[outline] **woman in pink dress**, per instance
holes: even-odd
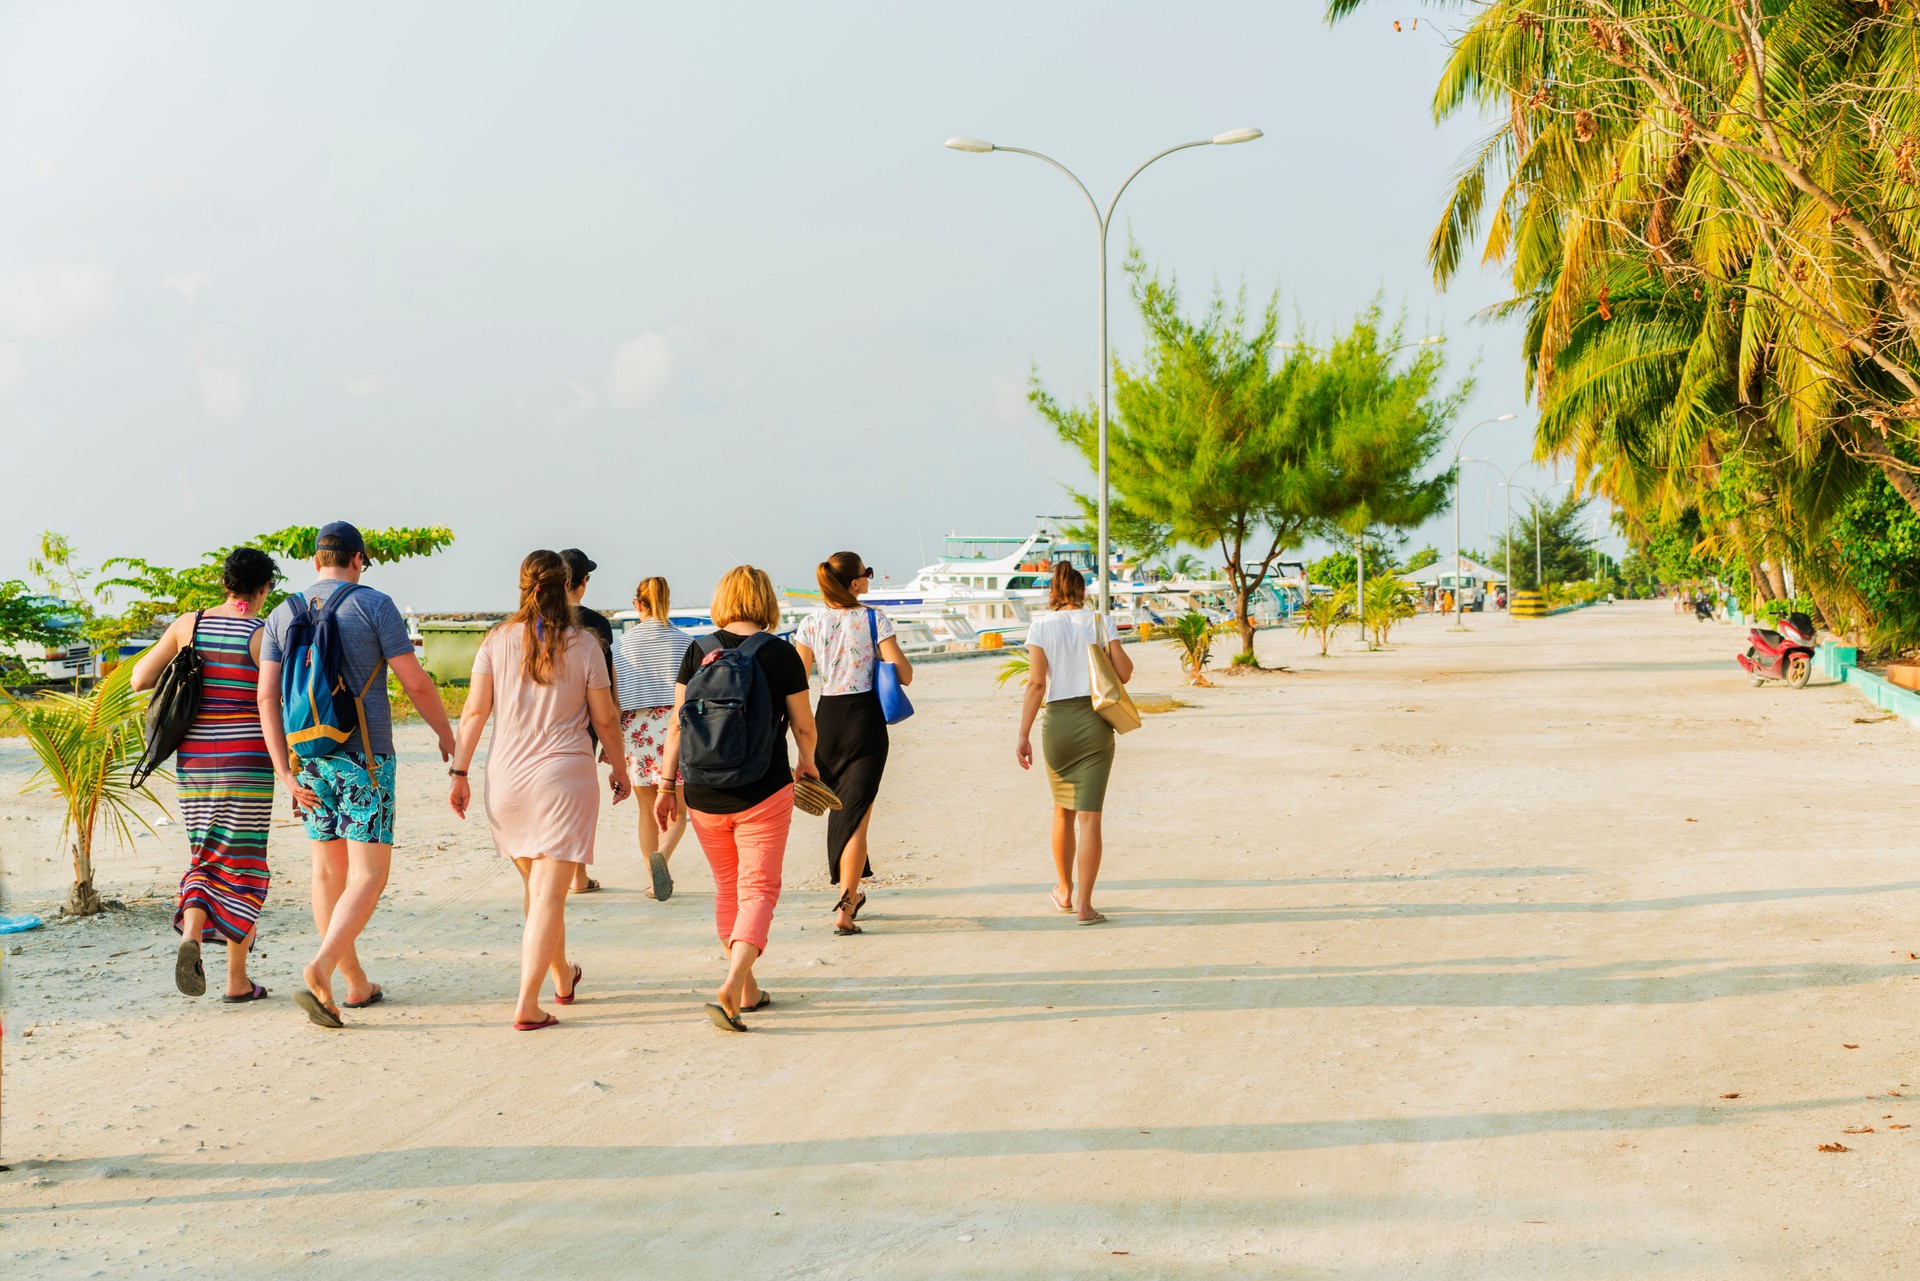
[[[450,805],[463,820],[470,803],[468,773],[489,716],[496,716],[487,765],[486,811],[497,850],[515,862],[526,888],[521,980],[514,1017],[516,1031],[541,1030],[559,1022],[537,1004],[544,979],[551,973],[557,1004],[572,1005],[584,971],[566,957],[564,911],[576,864],[592,863],[599,802],[597,770],[587,728],[590,719],[611,765],[611,787],[616,804],[632,792],[605,662],[594,638],[574,625],[565,562],[552,550],[529,553],[520,567],[520,609],[485,638],[476,657],[451,767]]]

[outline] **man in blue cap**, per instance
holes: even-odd
[[[370,562],[362,535],[353,525],[337,520],[320,529],[313,563],[318,579],[301,593],[310,609],[323,605],[336,591],[349,590],[335,612],[341,645],[341,675],[350,690],[364,692],[364,721],[349,745],[301,762],[295,773],[285,737],[281,697],[281,675],[294,608],[290,599],[271,613],[262,631],[259,694],[262,727],[278,778],[292,794],[312,845],[312,909],[322,945],[304,972],[305,990],[295,998],[314,1023],[328,1027],[343,1026],[331,992],[336,970],[347,980],[347,1007],[361,1009],[383,999],[382,988],[368,979],[356,953],[356,940],[376,908],[389,874],[395,810],[395,761],[391,711],[383,672],[389,668],[422,718],[435,731],[443,761],[451,757],[455,739],[437,689],[418,661],[401,615],[390,596],[359,584]]]

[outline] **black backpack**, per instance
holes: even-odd
[[[773,638],[767,632],[751,634],[736,648],[726,649],[716,634],[697,639],[704,659],[688,684],[680,714],[681,765],[689,784],[721,788],[743,787],[757,782],[769,772],[775,747],[773,706],[769,687],[755,656]]]
[[[130,786],[138,788],[177,751],[199,713],[203,695],[202,660],[194,641],[202,614],[197,611],[188,643],[182,647],[163,670],[150,697],[144,721],[145,750],[130,777]]]

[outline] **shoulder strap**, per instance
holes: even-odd
[[[772,632],[764,630],[746,637],[738,649],[743,653],[750,657],[754,655],[767,644],[776,638]]]
[[[320,608],[323,615],[331,615],[337,612],[343,600],[354,591],[359,589],[360,585],[356,584],[343,582],[340,587],[335,589]]]
[[[703,655],[711,655],[723,647],[716,632],[694,638],[694,643],[699,647]]]
[[[200,624],[204,616],[205,610],[196,610],[189,638],[189,647],[197,647],[197,637]]]

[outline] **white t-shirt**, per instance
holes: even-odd
[[[870,608],[837,609],[828,607],[816,610],[803,619],[792,638],[795,645],[803,645],[813,652],[821,677],[821,692],[824,697],[871,691],[877,654],[869,624]],[[871,610],[873,629],[882,642],[895,634],[894,626],[883,611]]]
[[[1112,624],[1091,610],[1082,608],[1045,613],[1034,618],[1028,630],[1027,645],[1045,653],[1048,672],[1046,702],[1091,696],[1087,651],[1090,645],[1109,642],[1116,637]],[[1096,622],[1100,623],[1101,641],[1095,642]]]

